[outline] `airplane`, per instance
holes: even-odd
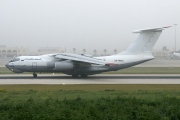
[[[180,58],[180,53],[174,52],[173,55],[174,56],[177,58]]]
[[[139,33],[139,35],[135,41],[126,49],[118,54],[107,56],[94,57],[92,56],[82,54],[62,53],[47,54],[38,56],[22,56],[16,57],[8,63],[5,66],[10,70],[16,73],[28,72],[32,72],[33,73],[33,77],[36,78],[37,76],[37,72],[60,72],[68,75],[72,75],[73,78],[77,78],[80,76],[83,78],[89,77],[87,76],[97,74],[104,72],[111,71],[115,71],[133,66],[139,64],[143,63],[150,60],[154,59],[154,56],[153,56],[151,51],[157,40],[164,29],[167,28],[172,27],[170,26],[167,27],[151,28],[147,29],[135,30],[134,33]]]

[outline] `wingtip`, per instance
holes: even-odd
[[[173,26],[165,26],[167,27],[162,27],[165,28],[169,28]]]

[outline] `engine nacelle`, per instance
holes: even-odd
[[[56,61],[54,70],[58,70],[65,71],[73,69],[74,66],[73,63],[61,62],[57,62]]]

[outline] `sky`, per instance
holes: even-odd
[[[100,54],[105,48],[110,55],[115,48],[119,53],[125,49],[137,38],[138,35],[131,32],[138,29],[152,28],[168,26],[173,26],[163,31],[154,48],[154,50],[161,50],[164,45],[169,49],[173,51],[175,44],[175,32],[176,34],[176,49],[179,50],[180,48],[180,0],[0,0],[0,45],[5,45],[9,47],[27,47],[31,51],[37,51],[38,48],[43,47],[59,47],[66,48],[66,52],[73,52],[73,48],[76,48],[77,53],[83,53],[82,49],[86,49],[86,54],[92,54],[95,48]],[[176,33],[174,24],[176,24]]]

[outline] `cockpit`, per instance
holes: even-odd
[[[17,57],[12,60],[10,62],[20,61],[20,59],[21,58]]]

